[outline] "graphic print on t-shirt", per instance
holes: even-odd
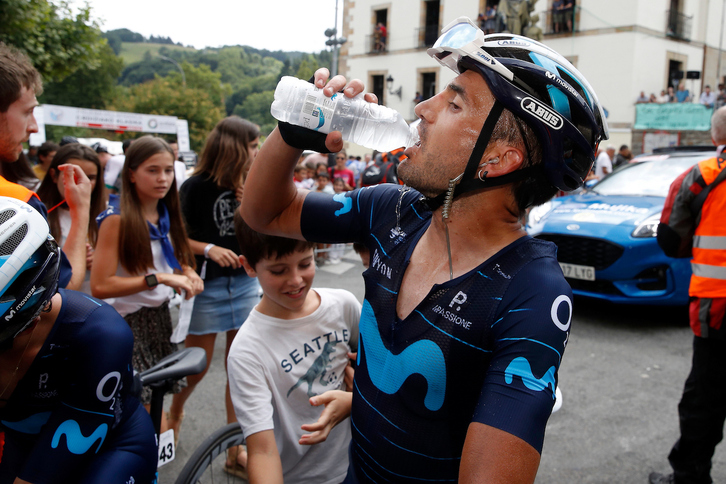
[[[230,191],[225,191],[217,197],[214,203],[213,210],[214,218],[216,226],[219,231],[219,237],[230,236],[234,236],[234,214],[240,203],[234,197],[234,192]]]

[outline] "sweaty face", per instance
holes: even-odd
[[[419,127],[421,143],[405,151],[407,159],[401,162],[398,168],[398,175],[406,184],[418,190],[426,196],[436,196],[447,189],[449,180],[459,176],[464,170],[489,112],[494,102],[494,98],[482,76],[475,72],[468,70],[456,77],[442,92],[431,98],[416,105],[415,112],[421,120]]]
[[[9,162],[16,162],[22,150],[22,143],[27,141],[30,134],[38,131],[38,127],[32,111],[38,105],[34,91],[23,87],[21,90],[20,98],[10,105],[6,113],[0,113],[0,161]]]

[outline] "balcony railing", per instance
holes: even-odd
[[[366,36],[366,53],[384,53],[387,49],[387,45],[383,43],[379,36],[372,34]]]
[[[557,34],[564,34],[576,32],[579,30],[580,6],[574,6],[574,8],[556,11],[552,9],[543,12],[545,19],[544,34],[548,35]]]
[[[414,30],[416,44],[420,48],[425,48],[432,47],[435,42],[440,34],[440,29],[439,25],[426,25],[428,26],[421,27]]]
[[[692,18],[694,17],[689,17],[678,11],[674,10],[668,10],[666,13],[666,36],[683,40],[690,40],[691,36]]]

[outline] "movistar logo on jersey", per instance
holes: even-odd
[[[558,130],[562,128],[564,122],[561,116],[534,98],[526,97],[522,99],[520,104],[523,109],[531,115],[553,128]]]
[[[364,353],[366,359],[368,374],[374,386],[386,394],[395,394],[409,377],[415,374],[422,375],[427,382],[427,391],[424,401],[425,407],[432,411],[439,410],[443,405],[446,387],[446,366],[443,353],[437,344],[430,340],[420,340],[411,344],[400,353],[395,355],[386,348],[379,333],[377,320],[369,302],[364,300],[360,320],[360,335],[363,344],[360,351]]]
[[[334,213],[336,217],[347,213],[351,211],[352,205],[352,199],[344,194],[346,193],[338,193],[333,196],[333,200],[343,205],[343,207],[335,211]]]
[[[544,391],[547,387],[551,388],[553,400],[555,397],[555,387],[556,389],[555,374],[556,369],[553,365],[540,379],[534,376],[530,363],[525,357],[517,357],[512,360],[505,371],[505,383],[512,384],[515,376],[520,378],[522,382],[528,389],[536,391]]]
[[[55,449],[60,444],[61,437],[65,435],[67,448],[72,453],[78,455],[84,454],[89,451],[92,446],[100,439],[100,441],[94,453],[98,453],[104,441],[108,431],[108,425],[104,423],[98,426],[94,432],[86,438],[83,434],[78,423],[74,420],[70,419],[62,423],[57,429],[51,441],[51,447]]]

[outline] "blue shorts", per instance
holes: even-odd
[[[234,277],[219,277],[204,281],[204,291],[195,297],[193,309],[188,333],[194,335],[200,335],[224,332],[239,329],[248,316],[250,312],[259,301],[260,297],[259,285],[256,278],[252,278],[245,275],[239,275]]]

